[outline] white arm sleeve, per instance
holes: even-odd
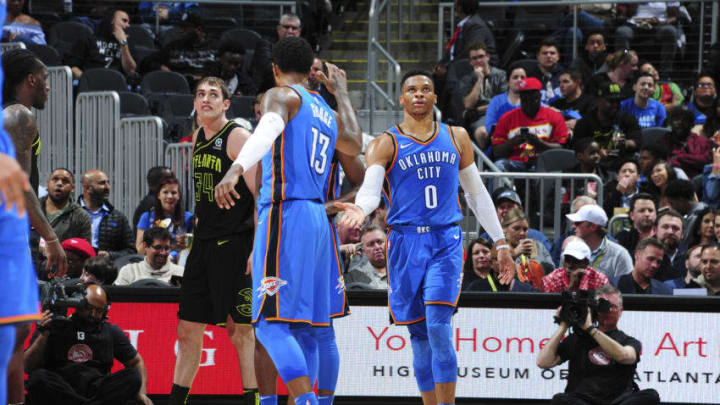
[[[366,215],[370,215],[379,205],[380,201],[382,187],[385,175],[385,169],[380,165],[377,164],[367,167],[362,185],[358,191],[355,198],[355,204],[361,208]]]
[[[259,162],[262,158],[271,148],[276,138],[281,134],[285,127],[285,123],[282,117],[278,113],[272,112],[268,112],[262,116],[253,134],[246,141],[233,164],[241,165],[244,172]]]
[[[465,197],[469,207],[473,212],[481,225],[490,236],[494,242],[505,237],[500,223],[498,220],[496,210],[491,198],[486,188],[481,179],[476,165],[474,163],[459,171],[459,178],[460,184],[465,192]]]

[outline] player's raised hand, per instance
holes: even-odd
[[[32,190],[28,180],[27,176],[15,159],[8,155],[0,153],[0,198],[5,204],[5,208],[8,212],[16,205],[18,213],[21,217],[25,215],[25,201],[24,192]]]
[[[506,285],[510,283],[514,279],[516,270],[514,262],[510,253],[510,249],[506,248],[498,250],[499,277],[500,283]]]
[[[347,81],[346,72],[335,65],[327,62],[325,62],[328,72],[327,76],[321,71],[317,72],[321,81],[324,83],[327,89],[331,94],[336,95],[336,92],[340,91],[343,92],[347,92]]]
[[[223,209],[229,209],[235,205],[235,200],[241,198],[239,194],[236,192],[235,187],[238,182],[243,171],[242,165],[237,164],[233,164],[222,179],[217,185],[214,190],[214,197],[217,205]]]
[[[362,209],[358,206],[354,204],[350,203],[336,202],[333,204],[338,211],[343,211],[344,213],[340,221],[342,225],[353,228],[358,227],[362,225],[364,221],[366,216]]]

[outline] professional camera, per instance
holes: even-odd
[[[57,319],[66,317],[67,313],[67,308],[78,308],[84,303],[84,296],[80,288],[74,287],[69,288],[70,293],[69,295],[63,282],[58,278],[53,278],[51,281],[44,283],[40,286],[40,294],[42,302],[42,311],[48,310],[52,312],[53,318]]]
[[[603,298],[597,299],[595,296],[595,290],[578,290],[577,292],[563,291],[562,296],[562,306],[559,315],[555,317],[555,323],[565,322],[569,325],[579,328],[585,323],[589,311],[591,311],[591,315],[593,323],[597,321],[597,315],[601,312],[608,312],[610,309],[610,302]]]

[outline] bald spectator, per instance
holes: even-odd
[[[701,275],[698,280],[698,284],[699,284],[707,289],[707,295],[716,296],[720,295],[720,245],[716,244],[711,244],[709,245],[703,246],[701,256]]]
[[[701,257],[703,245],[699,244],[690,248],[687,252],[685,262],[686,272],[685,277],[681,277],[664,281],[664,284],[674,290],[675,289],[700,288],[701,287],[696,281],[701,275],[701,270],[702,262]]]
[[[80,238],[71,238],[63,241],[61,245],[66,252],[68,263],[68,267],[67,276],[71,279],[79,279],[81,276],[84,268],[88,259],[96,257],[95,251],[87,240]]]
[[[640,242],[637,247],[635,253],[635,263],[632,272],[612,279],[612,284],[624,294],[652,294],[671,295],[672,291],[669,287],[658,280],[654,278],[660,267],[662,261],[664,250],[664,246],[657,238],[648,238]]]
[[[616,236],[617,242],[628,250],[629,253],[633,253],[639,241],[650,237],[654,237],[656,232],[655,224],[657,217],[657,212],[655,200],[650,194],[644,193],[638,193],[631,198],[629,216],[632,225],[631,229],[620,231]]]
[[[579,289],[588,290],[593,290],[609,283],[607,277],[603,274],[591,268],[589,260],[591,255],[590,249],[584,241],[576,236],[569,236],[563,244],[562,259],[562,267],[543,277],[542,282],[541,291],[545,292],[558,293],[566,290],[575,291]]]
[[[618,244],[608,239],[605,227],[608,219],[602,207],[595,205],[585,205],[578,210],[575,214],[569,214],[565,216],[572,222],[575,230],[575,235],[581,238],[588,245],[591,250],[590,267],[591,267],[603,273],[610,279],[632,272],[632,260],[626,249]]]
[[[135,253],[133,233],[124,214],[117,210],[109,203],[108,199],[111,188],[108,176],[100,170],[91,170],[83,174],[82,181],[83,194],[79,198],[79,203],[89,214],[91,221],[92,237],[91,244],[96,250],[98,255],[108,257],[113,260],[121,256]]]
[[[134,263],[130,263],[122,267],[117,278],[114,283],[115,285],[126,286],[140,280],[152,279],[170,283],[172,276],[182,277],[184,272],[184,268],[173,263],[169,260],[171,236],[167,229],[159,227],[153,227],[144,232],[143,237],[143,242],[145,249],[145,256],[144,260]]]
[[[367,260],[357,267],[351,268],[345,277],[345,285],[356,284],[364,285],[367,289],[388,289],[387,269],[386,246],[386,235],[384,231],[376,226],[372,225],[364,228],[361,235],[362,253]]]

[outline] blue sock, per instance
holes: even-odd
[[[416,382],[419,388],[420,392],[427,392],[435,389],[433,377],[432,360],[432,353],[428,338],[426,325],[425,321],[413,324],[407,326],[410,333],[413,358],[413,366]]]
[[[313,391],[301,395],[295,399],[295,404],[298,405],[319,405],[318,400]]]
[[[330,396],[320,396],[318,397],[318,401],[319,405],[332,405],[334,399],[334,395]]]
[[[340,363],[338,348],[336,343],[334,330],[332,326],[326,328],[315,328],[315,333],[318,344],[319,363],[318,382],[318,389],[333,392],[335,392],[339,373]],[[322,399],[318,401],[323,404]]]
[[[426,305],[426,318],[429,343],[432,351],[432,371],[435,383],[449,383],[457,381],[457,357],[452,342],[452,329],[450,324],[450,320],[454,312],[454,308],[450,306],[440,305]]]
[[[260,401],[260,405],[278,405],[278,396],[276,395],[260,395],[259,397]]]

